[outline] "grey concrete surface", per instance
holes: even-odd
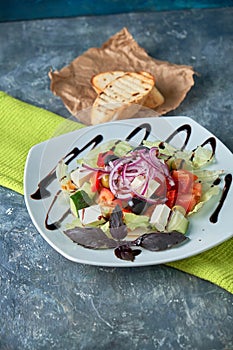
[[[224,290],[208,282],[163,265],[130,269],[105,268],[76,264],[67,260],[52,249],[43,239],[33,225],[26,209],[23,196],[4,188],[0,188],[0,350],[65,349],[92,350],[139,349],[229,350],[233,349],[233,296]],[[195,85],[179,108],[168,115],[187,115],[206,127],[225,143],[228,148],[233,152],[233,83],[233,36],[232,26],[233,8],[226,9],[178,11],[114,15],[98,17],[94,16],[60,19],[0,23],[0,89],[17,98],[57,113],[65,117],[70,115],[59,99],[51,94],[47,74],[50,68],[59,69],[90,47],[99,46],[122,27],[126,26],[136,39],[153,57],[175,63],[192,65],[198,74],[195,78]]]

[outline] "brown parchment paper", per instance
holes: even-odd
[[[160,116],[178,107],[185,97],[187,93],[194,84],[194,78],[193,80],[194,71],[191,66],[173,64],[165,61],[157,60],[149,56],[145,50],[139,46],[127,29],[123,28],[121,31],[110,37],[108,41],[103,44],[101,48],[91,48],[75,59],[68,66],[64,67],[59,71],[50,71],[49,74],[51,81],[50,87],[53,93],[61,98],[64,104],[73,116],[75,116],[82,122],[87,125],[91,124],[90,118],[86,113],[84,118],[78,111],[91,107],[97,95],[91,84],[91,78],[96,74],[103,72],[116,70],[131,71],[146,71],[152,74],[155,78],[155,84],[166,100],[162,105],[158,106],[155,110]]]

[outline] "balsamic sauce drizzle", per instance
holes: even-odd
[[[92,149],[96,147],[98,144],[102,142],[103,138],[103,136],[102,135],[98,135],[95,137],[84,146],[80,149],[76,147],[65,156],[64,159],[71,157],[65,161],[66,166],[67,165],[73,160],[81,153],[86,149],[93,144]]]
[[[32,199],[39,200],[50,196],[51,194],[47,189],[50,183],[56,179],[56,166],[38,183],[38,189],[31,196]],[[103,141],[103,135],[97,135],[85,145],[80,149],[76,147],[61,159],[65,160],[65,164],[67,165],[73,160],[81,153],[91,145],[93,150],[96,146]],[[225,177],[225,185],[222,194],[221,198],[217,207],[214,212],[210,217],[210,222],[215,223],[217,222],[219,213],[223,205],[226,198],[232,182],[232,175],[228,173]],[[61,225],[62,221],[70,214],[70,208],[62,215],[60,219],[53,223],[49,223],[49,215],[53,206],[56,203],[57,199],[61,192],[60,189],[55,195],[53,199],[46,215],[45,221],[45,225],[48,230],[54,230],[58,229]],[[190,124],[184,124],[177,128],[165,141],[160,143],[159,147],[163,149],[164,142],[168,143],[179,133],[185,131],[186,135],[184,142],[180,150],[184,150],[187,145],[190,138],[192,130]],[[148,123],[143,123],[134,129],[124,140],[129,141],[143,129],[145,132],[140,144],[138,145],[142,145],[143,141],[147,139],[151,132],[151,125]],[[200,145],[203,147],[209,143],[212,149],[212,153],[210,159],[214,156],[216,149],[216,140],[214,137],[210,137]],[[217,179],[213,185],[217,185],[221,179]],[[192,154],[191,159],[194,157],[196,149],[194,149]]]
[[[56,178],[56,165],[38,184],[38,188],[35,193],[31,194],[31,198],[36,200],[40,200],[44,198],[48,197],[52,194],[47,190],[47,188]],[[102,135],[98,135],[95,137],[84,146],[80,149],[76,147],[61,159],[65,160],[65,164],[67,165],[81,153],[91,145],[93,144],[93,145],[92,149],[98,145],[103,139]],[[66,160],[64,159],[69,158]]]
[[[49,215],[51,211],[51,210],[58,198],[62,191],[63,190],[58,190],[58,191],[55,195],[51,204],[46,215],[45,222],[45,227],[49,230],[54,230],[58,229],[61,225],[61,224],[70,213],[70,209],[69,209],[62,215],[60,219],[50,224],[48,223],[49,219]]]
[[[216,150],[216,139],[215,137],[211,137],[209,138],[200,145],[203,147],[208,144],[210,144],[210,145],[212,149],[212,152],[211,157],[212,159],[215,154]]]
[[[147,139],[151,132],[151,125],[147,123],[144,123],[140,125],[133,130],[125,139],[126,141],[130,141],[133,137],[143,129],[145,129],[145,133],[144,137],[143,137],[141,142],[140,145],[144,142],[143,141]]]
[[[203,147],[207,145],[207,144],[211,144],[210,145],[212,149],[212,152],[209,160],[210,160],[214,157],[216,150],[216,141],[215,137],[211,137],[209,138],[201,144],[201,147]],[[190,159],[192,161],[195,155],[195,150],[198,148],[196,148],[192,151],[192,155]]]
[[[38,188],[32,195],[31,193],[31,198],[35,200],[40,200],[43,198],[49,197],[51,194],[47,189],[47,188],[56,178],[56,167],[55,167],[38,183]]]
[[[219,177],[217,178],[216,178],[211,186],[211,187],[219,185],[221,181],[221,178]]]
[[[165,141],[167,143],[168,143],[179,133],[183,131],[187,132],[186,133],[186,137],[182,146],[180,149],[182,151],[184,150],[187,145],[191,135],[191,126],[188,124],[184,124],[176,129]]]
[[[217,223],[218,219],[218,214],[219,216],[220,211],[222,208],[226,198],[232,182],[232,174],[227,174],[225,177],[225,183],[221,197],[219,201],[218,205],[213,213],[210,217],[209,219],[211,223]]]

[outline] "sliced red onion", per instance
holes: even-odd
[[[92,167],[86,164],[82,164],[82,167],[88,170],[95,171],[93,172],[102,171],[100,172],[108,174],[110,171],[105,169],[106,168],[102,168]]]
[[[147,148],[134,151],[121,158],[111,161],[103,168],[97,168],[84,164],[83,167],[93,171],[101,171],[103,175],[101,177],[105,174],[109,174],[109,187],[111,191],[117,198],[124,199],[130,199],[134,195],[152,204],[165,202],[167,198],[150,198],[144,197],[148,188],[150,179],[153,179],[159,182],[161,187],[162,184],[166,184],[167,179],[171,185],[175,184],[169,172],[167,165],[162,162],[157,156],[159,153],[158,148],[154,147],[149,150]],[[135,189],[132,188],[131,184],[134,179],[140,175],[144,177],[145,181]]]

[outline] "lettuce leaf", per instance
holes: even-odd
[[[160,149],[162,154],[169,156],[173,156],[174,154],[177,150],[176,148],[165,142],[162,142],[164,147],[165,148]],[[143,145],[149,148],[156,147],[160,148],[159,147],[160,143],[161,145],[161,141],[153,141],[144,140],[143,143]]]
[[[97,166],[97,162],[99,153],[103,153],[108,151],[112,148],[114,147],[114,154],[119,157],[123,156],[128,152],[132,150],[132,146],[126,141],[120,141],[119,143],[119,140],[114,139],[101,144],[92,150],[81,160],[80,159],[76,162],[79,164],[84,162],[90,166],[95,167]]]
[[[220,188],[217,186],[212,186],[214,187],[209,187],[209,189],[205,192],[203,193],[201,197],[200,202],[199,201],[191,212],[189,212],[188,216],[189,216],[197,212],[202,208],[205,203],[209,201],[212,197],[218,195],[220,191]]]
[[[192,163],[195,169],[196,168],[200,168],[208,164],[213,160],[212,155],[212,151],[209,149],[205,148],[201,146],[199,146],[195,149],[194,156],[192,159]]]
[[[214,183],[214,181],[218,179],[220,176],[224,174],[224,171],[222,170],[212,170],[214,171],[208,170],[194,170],[193,172],[197,177],[198,175],[198,180],[202,182],[203,183]]]
[[[133,213],[124,213],[124,221],[128,229],[132,231],[140,227],[141,228],[147,228],[149,224],[149,217],[144,215],[137,215]]]

